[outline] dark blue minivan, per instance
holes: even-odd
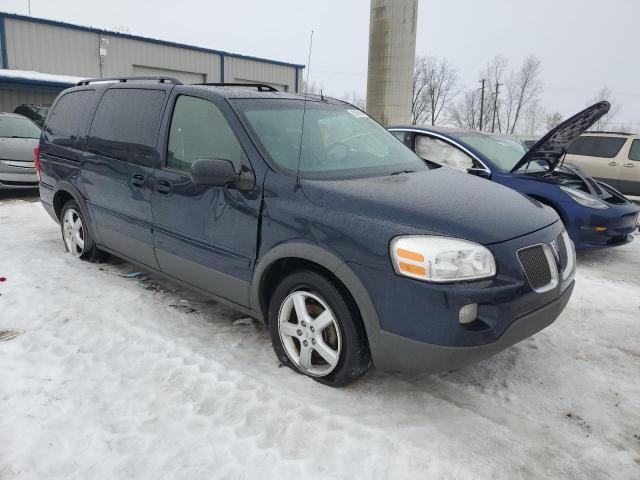
[[[97,262],[110,253],[192,287],[267,323],[279,362],[332,387],[351,383],[373,364],[381,370],[449,371],[490,356],[551,324],[563,310],[573,290],[575,265],[574,247],[557,215],[551,208],[494,183],[446,168],[433,169],[366,114],[353,106],[335,99],[278,92],[267,86],[182,85],[175,79],[121,79],[84,81],[59,95],[47,118],[36,157],[42,205],[61,226],[65,248],[72,256]]]

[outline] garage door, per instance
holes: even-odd
[[[151,67],[147,66],[133,65],[133,76],[168,76],[176,78],[185,84],[201,83],[205,82],[205,75],[200,73]]]

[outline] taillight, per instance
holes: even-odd
[[[40,163],[39,146],[34,147],[34,167],[38,176],[39,181],[41,181],[41,167]]]

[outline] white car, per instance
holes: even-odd
[[[622,133],[604,132],[584,133],[568,147],[565,161],[578,167],[590,175],[612,186],[625,195],[640,196],[640,136]]]

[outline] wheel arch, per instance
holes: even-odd
[[[70,200],[74,200],[79,207],[86,224],[89,229],[93,239],[98,239],[89,211],[83,196],[75,186],[68,182],[64,181],[59,181],[55,188],[52,199],[52,203],[55,215],[60,223],[62,211],[65,204]]]
[[[364,286],[346,262],[327,250],[311,244],[297,242],[284,244],[275,247],[262,257],[255,270],[251,288],[251,300],[252,310],[259,314],[262,321],[268,324],[268,309],[270,296],[281,278],[289,272],[304,268],[319,272],[331,280],[336,282],[337,288],[347,294],[363,323],[368,341],[373,355],[373,348],[380,330],[380,323],[373,302]]]

